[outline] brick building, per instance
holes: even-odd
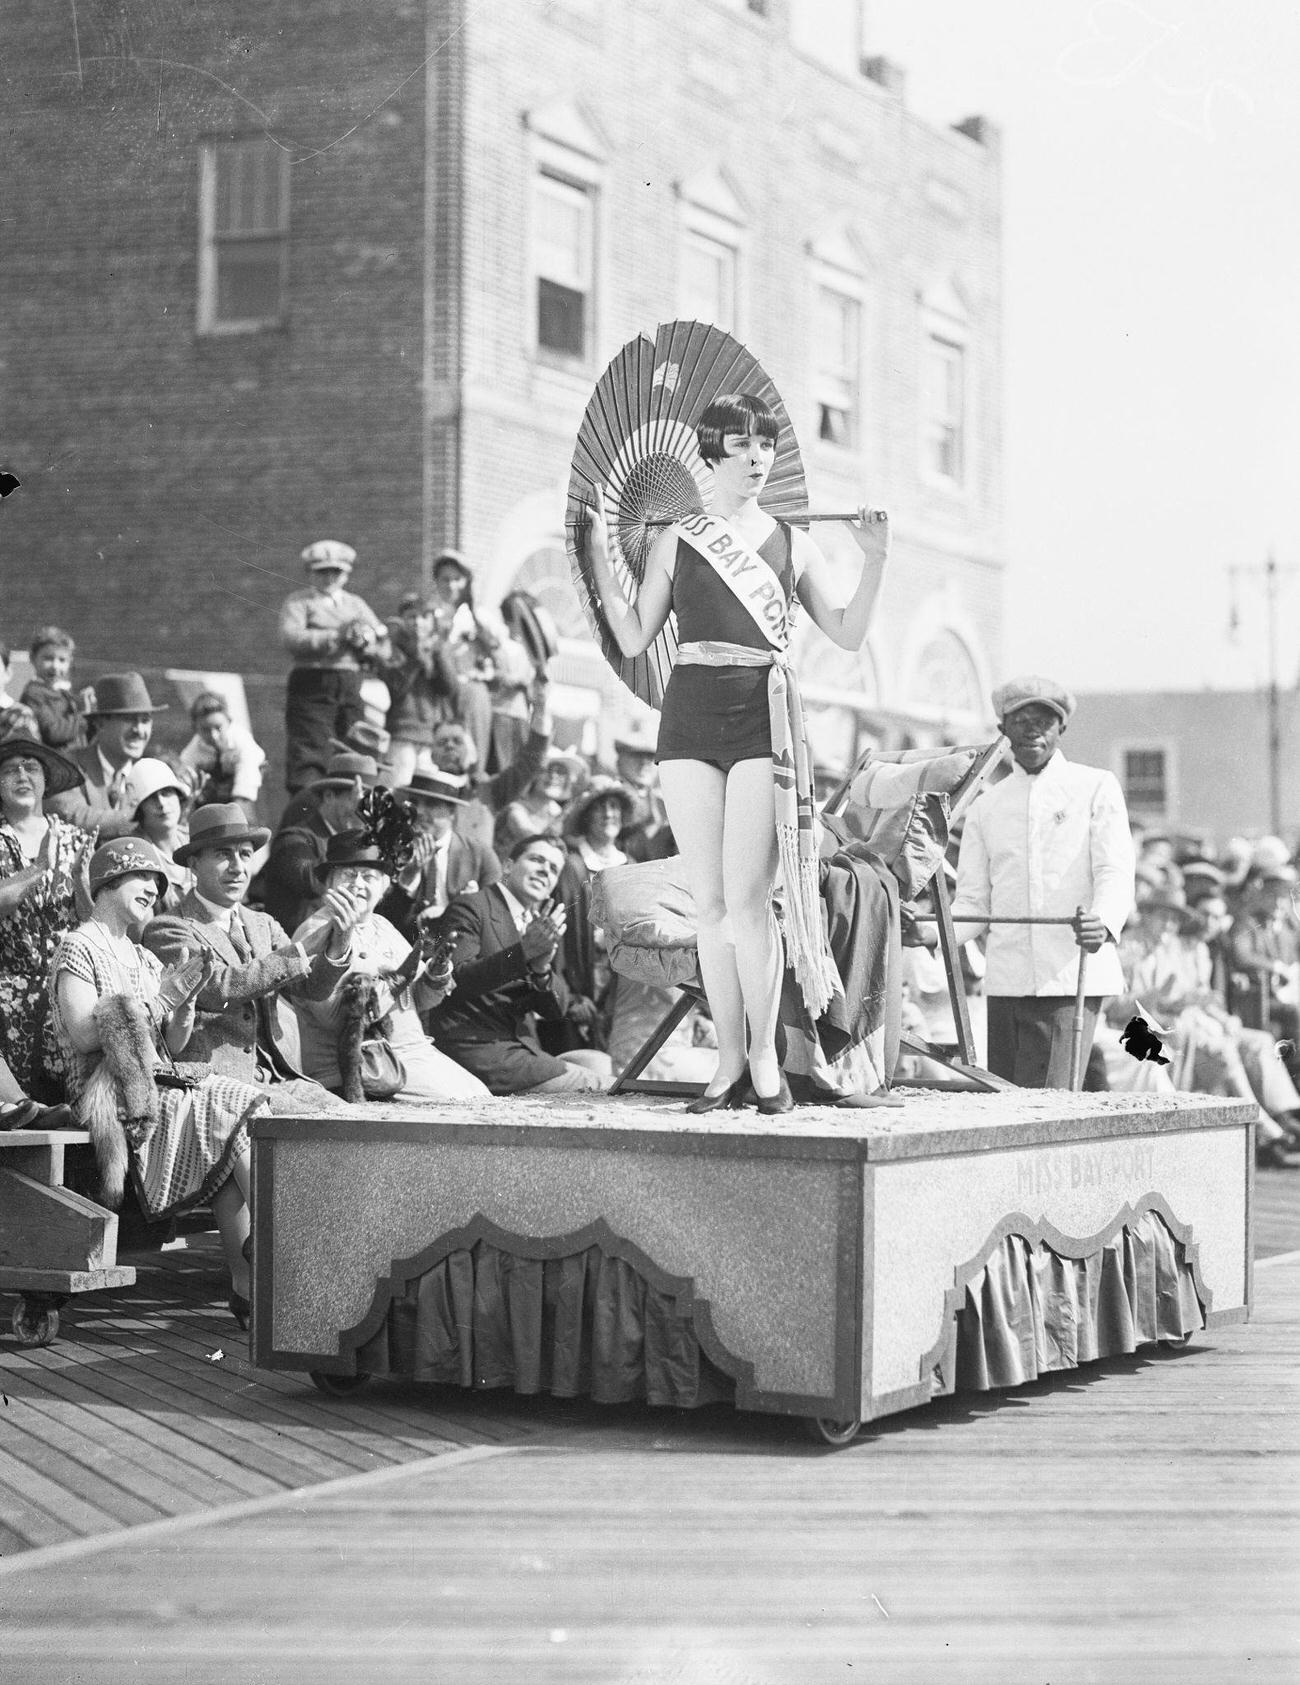
[[[256,730],[276,750],[284,668],[274,629],[279,600],[302,579],[297,551],[312,537],[339,536],[359,549],[355,586],[384,614],[451,541],[476,563],[480,603],[523,585],[547,601],[565,633],[558,700],[590,747],[618,716],[622,694],[584,637],[563,551],[564,490],[575,430],[597,374],[624,340],[678,314],[719,322],[755,349],[781,390],[799,433],[814,501],[887,504],[897,550],[878,623],[860,657],[844,657],[820,640],[804,661],[822,758],[843,761],[864,735],[967,736],[984,728],[1001,637],[1000,175],[996,132],[982,118],[939,130],[908,112],[901,71],[863,56],[855,0],[815,36],[799,0],[496,0],[486,7],[463,0],[81,0],[10,19],[0,309],[5,325],[0,455],[24,483],[2,510],[8,639],[54,617],[80,636],[87,674],[113,666],[228,668],[246,673]],[[819,528],[819,542],[850,568],[856,551],[843,529]]]

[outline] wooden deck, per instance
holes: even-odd
[[[1042,1681],[1293,1680],[1300,1675],[1295,1589],[1300,1558],[1300,1424],[1293,1400],[1300,1343],[1300,1172],[1259,1177],[1258,1253],[1255,1321],[1200,1337],[1187,1351],[1116,1360],[1007,1394],[957,1399],[880,1423],[842,1453],[819,1452],[782,1419],[570,1405],[384,1383],[343,1402],[322,1397],[296,1376],[255,1376],[224,1304],[214,1239],[196,1234],[181,1251],[137,1256],[138,1288],[70,1304],[57,1345],[24,1351],[0,1331],[0,1678],[33,1685],[93,1680],[494,1682],[809,1685],[832,1679]]]

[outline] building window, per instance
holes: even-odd
[[[713,324],[729,332],[734,331],[736,323],[737,251],[736,246],[699,230],[688,228],[684,235],[680,313],[683,319],[692,319]]]
[[[1162,748],[1124,749],[1122,756],[1122,781],[1126,804],[1131,810],[1162,814],[1168,810],[1168,769],[1166,752]]]
[[[252,330],[284,320],[288,253],[288,153],[262,136],[202,144],[200,155],[200,246],[198,320],[200,332]]]
[[[817,287],[815,318],[815,395],[818,439],[840,446],[853,447],[858,442],[859,376],[861,357],[861,305],[858,299],[825,284]]]
[[[536,178],[535,205],[535,265],[537,289],[537,344],[540,351],[580,362],[587,358],[592,332],[592,298],[594,267],[594,196],[591,190],[543,171]]]
[[[922,392],[924,408],[923,425],[924,465],[927,475],[961,485],[965,476],[965,349],[961,344],[932,332],[927,338]]]

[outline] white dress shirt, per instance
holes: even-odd
[[[1122,994],[1125,984],[1116,944],[1133,906],[1135,856],[1123,795],[1113,773],[1069,762],[1059,750],[1039,773],[1030,776],[1017,763],[1004,781],[985,790],[971,807],[963,833],[953,914],[959,923],[958,940],[968,940],[987,916],[1072,917],[1079,906],[1099,917],[1114,940],[1087,958],[1086,995]],[[988,996],[1073,996],[1077,981],[1080,950],[1069,926],[989,926],[985,991]]]

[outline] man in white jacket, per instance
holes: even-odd
[[[1134,901],[1134,850],[1122,791],[1112,773],[1068,762],[1058,745],[1077,703],[1071,693],[1047,678],[1031,675],[1007,682],[992,693],[993,706],[1011,746],[1014,763],[1010,776],[985,791],[971,808],[962,837],[954,911],[960,941],[970,939],[988,917],[1064,917],[1073,925],[992,925],[987,945],[988,1069],[1022,1087],[1068,1088],[1074,1007],[1080,948],[1086,953],[1083,1060],[1086,1065],[1102,998],[1125,990],[1117,943]]]

